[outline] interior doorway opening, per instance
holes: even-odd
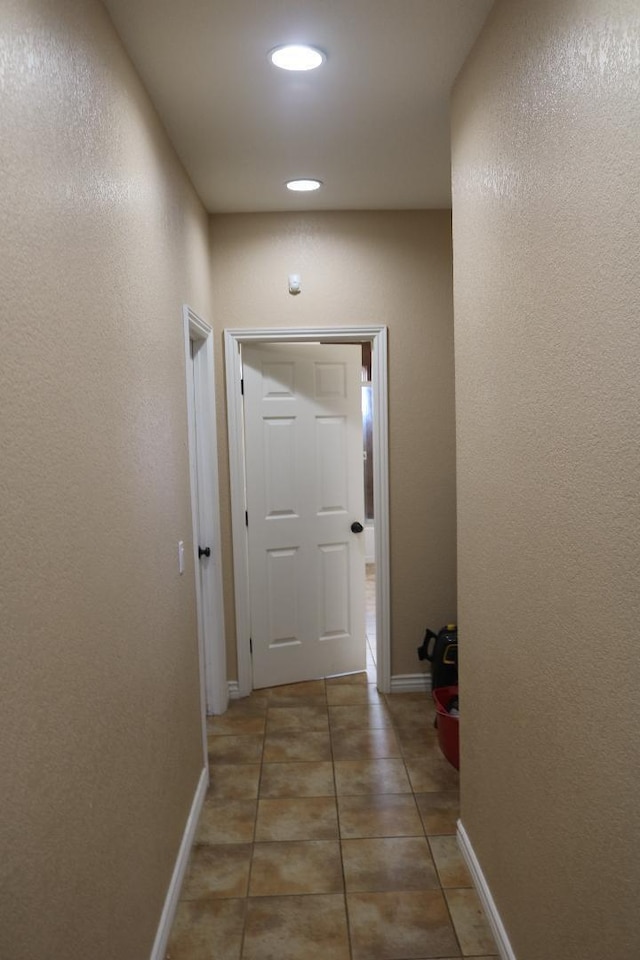
[[[365,624],[366,646],[366,669],[368,682],[373,683],[377,681],[377,653],[376,608],[376,584],[375,563],[367,563],[365,569]]]
[[[366,668],[368,682],[376,682],[376,581],[375,548],[374,468],[373,434],[374,408],[372,374],[372,342],[364,342],[362,346],[362,420],[363,442],[363,468],[365,523],[365,618],[366,644]]]
[[[245,497],[245,458],[243,426],[241,348],[243,344],[258,343],[316,342],[354,344],[370,344],[371,357],[373,481],[375,560],[375,636],[369,665],[380,692],[390,692],[389,542],[388,489],[387,332],[384,326],[372,325],[335,328],[262,328],[225,330],[225,353],[232,510],[232,525],[238,667],[238,696],[246,696],[252,691],[250,592]]]

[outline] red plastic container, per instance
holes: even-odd
[[[458,686],[449,686],[435,689],[432,693],[437,713],[436,719],[439,744],[442,752],[445,757],[455,768],[459,770],[459,717],[450,715],[447,711],[447,706],[453,698],[458,696]]]

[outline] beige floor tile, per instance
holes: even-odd
[[[260,764],[227,764],[213,763],[210,768],[210,784],[207,796],[218,799],[257,799],[260,774]]]
[[[245,899],[230,899],[214,901],[183,901],[179,903],[166,955],[166,960],[211,960],[215,956],[216,960],[240,960],[246,903]]]
[[[287,798],[335,796],[333,766],[330,761],[323,762],[302,762],[268,763],[263,764],[260,785],[260,798]]]
[[[430,759],[406,759],[406,766],[413,789],[416,793],[438,792],[459,789],[459,774],[449,762],[443,758],[437,758]]]
[[[408,749],[412,745],[437,743],[437,730],[433,725],[433,719],[429,714],[423,715],[417,712],[414,718],[409,717],[405,718],[392,715],[394,726],[398,735],[402,742],[406,742]]]
[[[344,731],[336,732],[332,737],[332,744],[334,760],[352,760],[370,758],[397,758],[401,756],[398,741],[392,728],[386,726],[385,728]]]
[[[259,841],[319,840],[335,840],[338,836],[336,801],[332,798],[304,798],[300,799],[271,799],[259,800],[255,839]]]
[[[296,732],[294,737],[290,732],[281,732],[268,732],[265,739],[264,756],[264,762],[311,761],[331,761],[331,744],[329,732],[316,732],[306,733]]]
[[[431,889],[439,887],[437,875],[426,839],[418,837],[402,838],[387,838],[342,840],[342,850],[346,888],[347,892],[376,892]]]
[[[261,760],[264,736],[256,735],[242,736],[223,736],[209,735],[207,739],[209,760],[211,764],[222,763],[253,763]]]
[[[390,711],[396,731],[402,740],[413,741],[420,739],[430,742],[437,742],[438,737],[437,728],[434,726],[432,717],[428,714],[426,716],[419,713],[417,713],[415,720],[404,720],[403,717],[395,715]],[[419,733],[419,737],[415,736]]]
[[[343,796],[369,794],[399,794],[411,792],[411,787],[405,769],[404,762],[400,759],[375,759],[334,761],[335,772],[337,794]]]
[[[181,896],[183,900],[219,899],[245,897],[247,894],[252,847],[251,843],[239,844],[207,844],[197,843],[193,847]]]
[[[246,925],[242,960],[330,960],[349,960],[350,956],[344,899],[342,895],[302,896],[254,898],[248,901]]]
[[[353,960],[410,960],[414,958],[442,957],[446,953],[453,954],[457,953],[457,942],[442,893],[437,890],[347,894],[347,900]]]
[[[430,692],[426,690],[415,690],[415,691],[385,694],[385,699],[391,710],[395,707],[402,708],[410,704],[414,704],[419,706],[432,705],[432,698]]]
[[[341,685],[329,686],[327,689],[327,702],[330,706],[341,705],[359,705],[371,703],[378,704],[382,702],[381,696],[372,684],[342,684]]]
[[[419,794],[415,797],[424,826],[426,835],[432,836],[455,834],[457,829],[457,821],[460,815],[459,792],[454,790]]]
[[[249,696],[240,698],[231,699],[228,705],[227,712],[235,714],[252,714],[263,713],[266,711],[268,703],[268,694],[264,691],[254,691]]]
[[[330,725],[332,733],[360,729],[374,729],[392,726],[391,716],[382,704],[370,704],[368,705],[343,705],[329,706],[328,710]]]
[[[439,875],[441,886],[445,888],[460,888],[472,886],[472,880],[461,853],[459,849],[456,836],[433,836],[428,839],[434,861]]]
[[[283,694],[268,701],[268,708],[290,708],[301,707],[326,708],[327,704],[326,695],[305,698],[294,695],[287,695]]]
[[[268,698],[270,706],[288,706],[293,700],[293,704],[298,703],[309,703],[314,702],[315,698],[326,698],[325,680],[317,680],[283,685],[267,689],[265,692]]]
[[[250,896],[273,896],[340,893],[344,890],[339,842],[326,841],[296,842],[257,843],[254,848],[249,891]]]
[[[433,726],[434,710],[424,694],[422,700],[411,700],[398,702],[389,696],[386,697],[386,704],[395,724],[402,727],[415,730],[422,729],[426,731],[435,730]],[[412,694],[395,695],[410,697]]]
[[[430,732],[437,737],[436,712],[435,707],[430,701],[425,707],[424,722],[429,732]]]
[[[328,716],[326,704],[305,705],[285,707],[269,707],[267,714],[267,729],[268,733],[289,731],[296,732],[323,732],[328,731]]]
[[[412,795],[392,794],[347,797],[338,797],[340,834],[343,839],[378,837],[423,836],[423,827]]]
[[[209,797],[205,801],[196,834],[196,843],[212,844],[217,843],[244,843],[253,841],[254,830],[257,811],[257,800],[214,799]]]
[[[477,894],[474,889],[453,889],[445,891],[448,905],[463,955],[476,957],[483,954],[497,954],[496,946]]]
[[[345,684],[349,685],[354,684],[362,684],[366,685],[368,683],[366,671],[363,672],[327,678],[326,680],[327,696],[329,687],[335,685],[340,685]]]
[[[254,714],[229,711],[221,716],[207,717],[207,732],[211,735],[239,735],[264,734],[265,728],[266,709]]]
[[[429,727],[412,727],[408,728],[394,723],[394,728],[398,738],[402,754],[407,759],[431,759],[438,758],[442,760],[443,756],[438,741],[436,731]]]

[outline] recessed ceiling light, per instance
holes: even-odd
[[[269,52],[269,58],[274,65],[282,69],[293,71],[308,71],[318,67],[326,60],[326,56],[320,49],[305,45],[282,45]]]
[[[319,189],[322,184],[322,181],[315,179],[296,179],[294,180],[287,181],[286,185],[288,189],[292,191],[303,192],[313,191]]]

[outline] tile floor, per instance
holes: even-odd
[[[225,716],[208,718],[211,780],[167,954],[169,960],[424,960],[428,958],[495,957],[497,952],[454,838],[458,813],[458,774],[440,755],[433,725],[433,710],[426,694],[378,695],[368,671],[354,676],[292,685],[254,692],[249,698],[232,702]]]

